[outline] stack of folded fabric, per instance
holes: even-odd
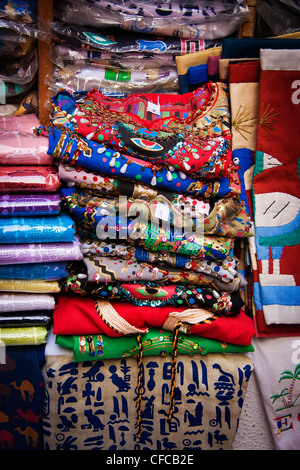
[[[197,51],[204,50],[221,45],[222,38],[238,30],[241,25],[249,16],[249,9],[246,1],[233,1],[226,3],[215,0],[203,5],[184,5],[177,1],[171,2],[141,1],[133,3],[125,1],[120,4],[114,1],[94,1],[87,4],[74,0],[67,2],[55,2],[55,21],[50,25],[53,47],[52,59],[56,67],[48,82],[55,92],[61,88],[66,88],[79,96],[95,88],[102,92],[111,95],[123,95],[141,92],[178,93],[180,89],[176,67],[176,57]]]
[[[172,355],[175,375],[177,352],[185,354],[189,343],[189,353],[217,352],[226,344],[224,351],[241,352],[253,350],[251,343],[254,331],[252,318],[245,312],[241,289],[245,284],[237,255],[242,240],[252,236],[250,218],[240,197],[241,191],[238,169],[232,159],[228,89],[224,83],[210,82],[194,91],[183,95],[153,94],[132,95],[116,99],[92,89],[80,105],[68,91],[61,90],[53,99],[55,108],[51,125],[47,130],[40,128],[37,132],[50,138],[48,151],[59,163],[59,172],[63,188],[60,195],[74,220],[84,256],[82,262],[71,266],[64,288],[65,293],[59,295],[54,314],[54,333],[59,344],[73,348],[76,360],[98,359],[146,355]],[[170,411],[172,417],[174,401],[172,396]]]
[[[60,283],[67,275],[67,265],[70,260],[81,259],[80,243],[76,239],[72,219],[61,211],[60,184],[57,167],[53,163],[52,157],[47,154],[47,138],[33,134],[33,129],[40,124],[35,114],[25,114],[21,116],[6,116],[1,118],[0,127],[0,231],[1,235],[0,266],[0,338],[7,345],[32,345],[45,343],[55,305],[55,297],[61,290]]]

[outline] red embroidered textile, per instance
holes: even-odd
[[[53,315],[54,325],[53,333],[63,335],[90,334],[105,334],[112,337],[123,336],[111,328],[99,315],[94,302],[91,298],[81,298],[60,295]],[[210,319],[206,321],[208,322],[191,325],[189,333],[233,344],[245,345],[249,345],[254,335],[254,328],[252,319],[242,310],[236,317],[219,317],[215,319]],[[149,327],[161,328],[164,324],[171,312],[183,312],[187,310],[186,308],[175,308],[171,306],[154,307],[141,307],[126,303],[120,303],[114,302],[112,305],[118,315],[125,319],[130,324],[137,328],[146,330]]]

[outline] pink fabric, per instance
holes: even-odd
[[[32,130],[40,125],[37,117],[31,113],[27,115],[17,116],[6,116],[0,117],[0,165],[53,165],[53,157],[47,154],[48,146],[48,139],[43,136],[37,136]]]

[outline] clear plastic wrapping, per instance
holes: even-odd
[[[258,0],[256,8],[257,17],[256,24],[256,35],[259,37],[263,37],[276,36],[293,33],[300,30],[300,8],[299,1],[287,0]]]
[[[84,26],[72,24],[66,24],[57,21],[48,24],[52,33],[51,37],[54,44],[59,44],[74,48],[90,50],[97,50],[108,51],[116,53],[130,53],[134,52],[156,54],[174,54],[178,55],[201,50],[216,46],[221,44],[220,39],[206,40],[202,38],[195,38],[191,41],[186,41],[175,35],[172,37],[151,36],[143,31],[138,33],[127,31],[127,32],[116,29],[109,30],[108,24],[104,30],[93,28],[90,26]]]
[[[54,72],[54,83],[55,91],[64,88],[71,92],[80,91],[88,91],[92,89],[96,89],[105,93],[106,89],[111,93],[112,91],[129,93],[152,92],[163,89],[167,89],[171,92],[179,92],[179,85],[177,72],[175,67],[170,68],[166,67],[155,69],[129,71],[121,70],[116,70],[105,68],[89,66],[88,65],[82,68],[74,67],[70,67],[64,70],[56,68]]]
[[[36,75],[38,68],[38,55],[37,48],[34,48],[33,50],[21,58],[7,58],[1,61],[0,70],[0,80],[10,83],[21,84],[25,85],[33,81]]]
[[[56,7],[56,14],[62,22],[73,24],[86,25],[98,28],[116,27],[127,31],[131,31],[187,38],[196,38],[209,39],[225,37],[237,30],[244,21],[248,18],[249,10],[247,3],[238,1],[225,2],[217,1],[209,1],[200,3],[164,2],[157,2],[141,1],[133,3],[129,0],[121,2],[101,0],[92,0],[84,3],[77,0],[70,0],[62,5],[59,3]]]

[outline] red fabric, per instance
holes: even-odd
[[[292,324],[293,325],[278,324],[266,325],[263,314],[262,310],[256,310],[254,318],[256,331],[255,334],[256,337],[287,337],[300,336],[300,326]]]
[[[112,329],[100,318],[95,306],[94,300],[90,298],[82,298],[60,295],[53,315],[54,325],[53,333],[60,335],[99,334],[105,334],[112,337],[118,337],[121,335]],[[190,333],[228,343],[242,345],[249,345],[254,335],[254,327],[252,319],[241,310],[240,314],[235,317],[221,317],[210,323],[203,323],[191,326]],[[165,322],[169,314],[174,311],[183,312],[185,308],[175,308],[171,306],[154,307],[139,306],[135,306],[131,304],[114,302],[112,304],[116,311],[129,323],[140,329],[150,327],[156,327],[161,328]]]
[[[249,61],[242,62],[231,64],[230,62],[228,69],[228,77],[230,83],[248,83],[252,82],[256,83],[259,82],[260,74],[260,60],[251,60]]]

